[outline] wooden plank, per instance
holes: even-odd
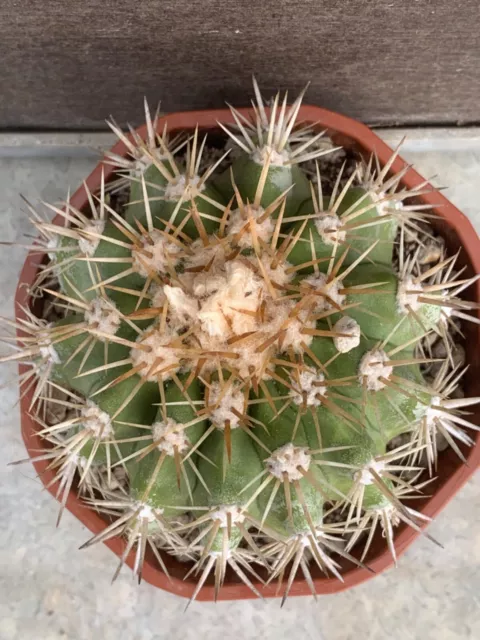
[[[447,0],[175,0],[55,0],[2,0],[0,7],[0,128],[104,128],[104,119],[112,112],[120,123],[141,121],[143,94],[152,104],[161,99],[163,111],[219,106],[227,99],[238,105],[246,104],[251,94],[250,77],[253,71],[267,95],[277,88],[288,88],[293,94],[311,80],[306,100],[375,124],[454,123],[480,122],[480,6],[477,0],[463,0],[460,4]]]

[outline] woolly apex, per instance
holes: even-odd
[[[164,286],[160,285],[155,282],[153,282],[149,289],[148,293],[151,301],[150,303],[152,307],[157,308],[162,308],[166,300],[166,296],[164,292]]]
[[[213,237],[209,237],[207,243],[193,243],[191,248],[196,250],[185,259],[183,272],[178,273],[174,285],[164,285],[162,294],[168,302],[167,322],[171,330],[179,334],[188,333],[185,343],[210,354],[231,353],[232,357],[227,362],[242,379],[253,375],[266,377],[265,368],[272,353],[292,347],[298,353],[303,352],[303,345],[311,344],[312,336],[303,333],[305,328],[313,329],[316,323],[308,318],[308,311],[296,308],[296,303],[290,299],[282,300],[281,287],[292,278],[286,263],[279,261],[272,267],[273,258],[264,253],[260,256],[242,256],[232,257],[232,250],[226,242],[220,243]],[[204,366],[214,368],[216,363],[209,357]]]
[[[232,335],[237,335],[256,330],[258,326],[258,321],[255,317],[261,302],[265,295],[265,286],[261,279],[256,276],[248,265],[239,260],[234,260],[225,264],[224,274],[213,276],[213,286],[205,285],[207,290],[210,289],[211,295],[202,303],[198,316],[203,329],[208,335],[226,339]]]

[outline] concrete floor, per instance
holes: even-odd
[[[95,637],[103,640],[216,639],[247,639],[278,640],[291,637],[316,640],[464,640],[480,638],[480,478],[471,481],[431,526],[431,533],[445,544],[444,552],[422,538],[401,559],[399,568],[379,576],[367,584],[340,595],[321,597],[317,603],[308,597],[290,599],[281,611],[277,601],[262,602],[252,601],[212,604],[194,603],[185,615],[183,600],[144,584],[137,588],[127,569],[113,586],[109,584],[116,559],[103,545],[81,552],[77,548],[89,537],[86,529],[66,512],[61,528],[55,529],[57,505],[33,474],[31,467],[6,467],[7,463],[26,456],[20,435],[14,367],[0,367],[0,379],[0,393],[2,445],[0,449],[0,640],[88,640]],[[75,137],[0,136],[0,239],[23,242],[30,229],[18,193],[33,200],[63,198],[67,185],[75,187],[95,164],[91,149],[103,145],[108,136],[83,136],[80,149]],[[473,221],[480,232],[480,209],[478,191],[480,168],[480,145],[478,131],[459,135],[446,131],[415,131],[410,134],[403,155],[426,176],[438,174],[437,183],[450,186],[446,193]],[[12,300],[24,255],[21,250],[1,247],[0,256],[0,309],[3,314],[13,316]],[[383,134],[392,145],[401,134],[387,131]]]

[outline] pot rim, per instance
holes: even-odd
[[[375,152],[381,164],[385,166],[393,150],[365,125],[346,116],[313,105],[302,105],[298,120],[335,133],[352,141],[365,152]],[[435,190],[420,197],[423,202],[431,205],[441,221],[454,231],[474,272],[480,274],[480,239],[468,218],[440,193]],[[432,519],[452,498],[473,474],[480,463],[480,431],[476,435],[476,446],[464,451],[468,465],[456,465],[448,478],[419,510]],[[198,123],[199,131],[218,130],[218,121],[225,125],[235,124],[229,108],[171,113],[158,119],[157,131],[161,132],[166,124],[171,134],[181,130],[193,130]],[[374,573],[355,566],[349,567],[343,575],[344,583],[333,577],[320,576],[313,579],[318,595],[337,593],[362,583],[394,565],[386,545],[384,550],[367,563]],[[195,582],[185,582],[178,576],[172,576],[171,582],[160,568],[146,558],[142,578],[151,584],[184,597],[192,596]],[[30,302],[28,288],[38,272],[39,252],[28,254],[21,273],[15,297],[15,314],[17,318],[24,318],[22,307],[28,307]],[[28,410],[33,390],[20,399],[22,436],[30,458],[44,446],[46,442],[37,435],[37,427]],[[95,534],[105,528],[105,521],[94,511],[86,508],[72,488],[67,499],[66,508]],[[226,581],[218,596],[220,600],[250,599],[257,597],[242,583]],[[100,161],[84,182],[92,193],[99,190],[103,170],[106,184],[115,172],[115,168]],[[395,545],[397,556],[401,556],[420,534],[412,529],[404,527],[395,534]],[[33,463],[40,479],[52,495],[56,494],[58,483],[48,486],[53,478],[53,472],[47,469],[49,461],[38,461]],[[411,190],[426,181],[413,169],[409,168],[401,182]],[[81,210],[87,205],[87,195],[83,183],[70,198],[71,205]],[[310,595],[310,590],[304,579],[296,575],[289,596]],[[206,583],[196,598],[201,601],[212,601],[214,597],[214,585]],[[124,551],[124,540],[117,538],[104,542],[118,557]],[[128,152],[124,142],[118,141],[110,151],[124,157]],[[276,597],[277,593],[274,584],[264,588],[259,584],[263,597]],[[396,173],[408,165],[401,157],[397,157],[390,170]],[[480,355],[477,348],[470,354],[476,369],[480,371]],[[253,116],[253,108],[239,108],[237,112],[248,118]],[[480,280],[474,284],[475,300],[480,301]],[[142,138],[146,138],[146,124],[135,130]],[[476,345],[480,344],[480,326],[474,326]],[[126,564],[133,567],[133,556],[131,552]],[[28,369],[27,365],[19,364],[20,374]],[[59,223],[62,217],[58,216],[53,221]]]

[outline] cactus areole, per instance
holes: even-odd
[[[429,521],[478,464],[475,386],[466,384],[467,398],[453,394],[464,369],[452,364],[450,324],[459,321],[478,352],[476,276],[480,251],[468,222],[366,127],[336,114],[277,97],[267,107],[255,83],[255,108],[152,117],[146,106],[146,126],[128,135],[111,124],[120,141],[67,203],[49,209],[57,214],[53,224],[30,209],[39,237],[35,254],[28,257],[17,295],[18,351],[8,358],[21,361],[23,436],[43,483],[95,533],[85,546],[104,540],[119,556],[141,578],[191,599],[206,599],[330,593],[358,584],[393,563]],[[427,269],[419,267],[418,253],[407,258],[402,245],[439,210],[467,252],[447,254]],[[342,150],[336,139],[359,154],[350,173],[341,164],[329,189],[321,179],[329,155]],[[226,153],[205,161],[212,128],[229,140]],[[40,295],[56,307],[58,319],[38,317],[30,303]],[[445,341],[446,358],[440,362],[428,349],[428,337]],[[436,360],[434,382],[425,380],[421,368]],[[69,412],[57,421],[49,416],[60,403]],[[124,207],[113,204],[118,190],[129,195]],[[38,251],[49,255],[49,262],[38,269]],[[447,453],[437,451],[441,436],[451,447]],[[119,489],[112,480],[121,471],[124,481]],[[478,355],[470,359],[478,378]],[[392,447],[392,440],[404,434],[402,444]]]

